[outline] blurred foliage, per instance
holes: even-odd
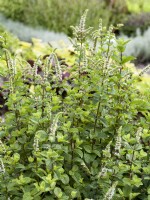
[[[123,36],[126,38],[126,39],[130,41],[127,45],[126,47],[125,54],[125,55],[132,56],[136,57],[136,64],[142,64],[147,65],[147,61],[148,63],[150,60],[150,53],[149,49],[150,39],[150,28],[149,28],[142,34],[139,29],[139,31],[137,31],[136,36],[132,37]]]
[[[140,29],[141,33],[144,33],[145,29],[146,31],[150,25],[150,4],[149,0],[126,0],[126,4],[128,9],[129,14],[130,12],[129,16],[128,14],[124,22],[124,28],[122,29],[123,33],[128,35],[129,36],[133,35],[135,36],[137,28],[138,29]]]
[[[8,41],[6,42],[5,40],[5,45],[8,50],[9,50],[12,55],[14,55],[16,50],[19,46],[19,42],[18,38],[14,36],[14,35],[7,31],[6,31],[4,27],[0,25],[0,33],[1,37],[3,37]],[[0,57],[3,53],[2,48],[2,43],[0,40]]]
[[[27,61],[29,60],[34,62],[35,61],[39,58],[44,58],[44,56],[50,55],[50,54],[52,51],[53,50],[51,46],[46,43],[43,43],[40,39],[32,38],[32,42],[31,43],[23,41],[21,41],[16,37],[14,35],[7,31],[1,26],[0,27],[0,33],[1,37],[6,39],[5,44],[5,48],[7,48],[12,56],[16,56],[19,58],[20,56],[21,60],[23,58]],[[59,58],[64,59],[66,64],[71,65],[75,62],[75,59],[73,49],[68,49],[65,46],[61,49],[56,49],[55,52]],[[2,43],[0,40],[0,55],[2,58],[2,60],[5,56],[4,52],[2,49]],[[2,63],[1,61],[0,66],[0,68],[3,64],[3,70],[6,65],[6,63],[4,62]]]
[[[70,27],[71,24],[77,24],[79,21],[81,15],[85,9],[90,9],[90,13],[87,19],[87,25],[96,28],[96,24],[97,24],[100,18],[102,18],[104,25],[108,27],[111,24],[115,25],[121,22],[123,22],[125,25],[123,32],[129,35],[135,33],[135,31],[139,26],[142,31],[146,29],[150,25],[149,14],[144,12],[150,12],[150,7],[149,0],[124,0],[126,1],[118,0],[91,0],[93,1],[85,0],[72,0],[70,4],[70,0],[63,1],[61,0],[14,0],[8,1],[10,0],[0,0],[0,10],[5,16],[14,20],[17,20],[34,27],[39,26],[58,32],[63,32],[72,37],[72,31]]]
[[[44,1],[38,0],[10,0],[12,1],[6,0],[0,0],[0,11],[6,16],[15,20],[18,20],[32,26],[38,26],[45,27],[51,30],[58,32],[63,32],[71,36],[72,32],[69,25],[77,24],[80,18],[81,14],[86,9],[90,9],[90,14],[87,20],[87,25],[90,26],[95,27],[99,20],[101,17],[105,26],[109,26],[111,24],[115,24],[119,23],[124,19],[125,15],[128,11],[127,10],[126,2],[121,0],[112,1],[108,0],[91,0],[93,1],[85,0],[72,0],[70,4],[70,0],[63,1],[61,0],[42,0]]]
[[[124,34],[129,35],[134,35],[136,34],[136,30],[137,28],[140,29],[141,33],[144,33],[145,30],[148,29],[149,25],[150,27],[150,11],[149,13],[145,13],[133,14],[128,17],[124,22],[124,26],[122,30]]]
[[[132,13],[148,12],[150,12],[150,5],[149,0],[126,0],[127,6],[128,6],[128,10]]]

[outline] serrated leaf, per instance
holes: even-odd
[[[32,197],[30,192],[26,192],[25,194],[24,192],[23,199],[21,200],[33,200],[33,197]]]
[[[69,182],[69,176],[67,174],[63,174],[62,176],[61,174],[61,180],[66,186]]]
[[[84,148],[86,152],[91,153],[92,151],[92,147],[89,145],[84,145]]]
[[[61,198],[63,194],[61,189],[59,187],[55,187],[54,192],[55,195],[59,198]]]
[[[38,141],[42,141],[41,142],[46,140],[48,136],[46,132],[44,130],[40,130],[36,132],[36,137],[40,140]]]
[[[131,61],[135,59],[135,57],[131,56],[123,56],[123,58],[121,64],[125,64],[127,62]]]
[[[75,149],[74,152],[80,156],[80,158],[83,158],[83,152],[79,149]]]
[[[125,197],[129,197],[129,196],[132,192],[132,187],[129,185],[125,185],[123,189],[123,193]]]

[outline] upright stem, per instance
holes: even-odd
[[[14,103],[15,113],[15,117],[17,129],[20,130],[20,126],[19,117],[19,113],[17,112],[19,112],[16,108],[16,103]]]
[[[99,98],[99,103],[98,104],[96,116],[94,124],[94,133],[95,135],[97,123],[99,115],[100,108],[101,104],[101,98]],[[95,141],[93,138],[92,145],[92,149],[93,149],[95,142]],[[101,86],[103,87],[104,82],[104,78],[105,78],[104,76],[102,82]]]
[[[74,156],[75,142],[72,135],[71,136],[70,142],[71,156],[71,169],[73,167],[74,157]],[[74,117],[73,120],[72,125],[74,125]]]
[[[94,135],[96,131],[96,127],[98,119],[99,113],[101,102],[99,100],[97,111],[95,120],[94,125]],[[95,140],[96,139],[92,139],[92,150],[94,148]]]
[[[135,150],[133,149],[131,162],[130,163],[130,178],[132,178],[132,167],[133,163],[132,165],[134,158]]]
[[[75,144],[73,140],[73,138],[71,138],[71,169],[73,166],[74,156],[74,152]]]
[[[82,52],[82,48],[83,44],[82,39],[81,37],[80,43],[81,47],[80,45],[80,49],[79,62],[79,72],[78,70],[79,76],[79,81],[81,77],[81,64]],[[82,34],[82,33],[81,32],[81,34]],[[82,38],[82,35],[81,36]]]
[[[8,190],[6,184],[5,186],[6,196],[6,200],[8,200],[9,195],[8,194]],[[4,182],[5,180],[5,175],[4,174],[2,175]]]
[[[101,102],[99,100],[97,111],[96,117],[94,125],[94,134],[96,131],[96,127],[98,119],[100,106]]]
[[[100,99],[99,101],[97,111],[97,112],[94,125],[94,134],[96,131],[96,127],[98,119],[100,106],[101,104]],[[109,36],[108,46],[107,50],[106,55],[107,62],[109,62],[109,58],[110,44],[110,38]],[[105,77],[106,79],[106,74],[107,72],[108,71],[104,70],[104,74],[102,82],[102,86],[103,86],[104,80]],[[102,48],[102,44],[101,42],[101,46]],[[107,63],[106,64],[107,66]]]
[[[42,119],[44,116],[44,105],[45,91],[45,86],[43,84],[42,89]]]

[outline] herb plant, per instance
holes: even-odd
[[[149,178],[150,170],[149,157],[150,127],[150,107],[149,103],[140,92],[135,87],[137,79],[131,71],[124,64],[134,58],[122,56],[127,42],[121,39],[117,40],[113,32],[115,27],[111,26],[108,30],[102,25],[102,20],[100,20],[98,30],[93,30],[85,27],[85,23],[87,11],[85,11],[80,21],[79,26],[73,28],[75,38],[72,42],[74,46],[76,59],[73,66],[68,67],[60,63],[54,50],[44,61],[39,58],[34,64],[33,69],[22,60],[18,60],[15,56],[11,56],[7,49],[3,49],[6,58],[7,68],[5,75],[8,80],[2,88],[8,92],[6,104],[8,109],[0,128],[0,199],[22,200],[52,200],[57,199],[66,200],[75,199],[79,200],[86,199],[101,200],[121,199],[119,200],[137,199],[146,200],[150,198]],[[42,67],[42,74],[37,74],[38,66]],[[92,44],[88,41],[89,37],[93,40]]]

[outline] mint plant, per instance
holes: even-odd
[[[34,199],[49,200],[59,199],[64,200],[76,199],[80,200],[85,199],[103,200],[120,199],[148,199],[150,190],[149,185],[149,140],[150,136],[149,125],[149,104],[135,86],[137,79],[131,71],[124,64],[134,58],[123,56],[126,42],[121,39],[117,40],[113,32],[115,27],[111,26],[108,30],[102,25],[102,21],[100,21],[98,30],[87,29],[85,25],[87,10],[80,19],[79,26],[73,27],[75,39],[71,41],[73,42],[76,60],[73,66],[69,68],[61,64],[58,60],[54,50],[44,61],[39,59],[34,64],[33,68],[23,61],[18,60],[10,54],[8,50],[4,49],[7,66],[7,70],[6,75],[8,80],[2,88],[9,90],[6,103],[9,111],[5,115],[5,121],[1,122],[0,141],[0,199],[30,200]],[[39,64],[42,69],[42,74],[37,73]],[[146,106],[141,110],[142,102],[145,102]],[[70,75],[62,78],[67,71]],[[89,41],[89,37],[93,41],[92,45]],[[25,84],[28,80],[31,84]],[[67,93],[63,97],[63,91]]]

